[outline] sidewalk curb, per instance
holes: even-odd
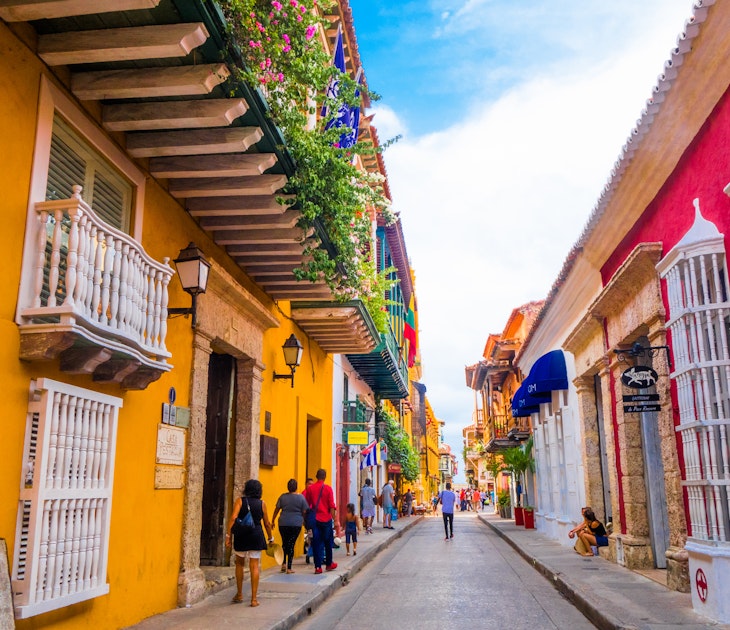
[[[578,590],[564,578],[563,574],[534,557],[521,547],[506,533],[479,514],[479,520],[481,521],[504,540],[521,556],[539,572],[589,620],[601,630],[636,630],[637,626],[624,624],[613,616],[601,610],[597,602],[590,601],[586,595]]]
[[[332,577],[339,577],[313,594],[296,610],[270,627],[271,630],[288,630],[304,619],[310,616],[330,597],[338,590],[348,584],[352,578],[370,562],[376,558],[381,552],[402,536],[425,517],[409,517],[409,521],[405,526],[394,531],[391,535],[363,553],[358,555],[352,565],[341,573],[334,573]]]

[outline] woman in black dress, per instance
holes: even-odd
[[[260,481],[251,478],[245,484],[243,496],[237,499],[233,507],[228,525],[228,532],[226,536],[226,546],[231,546],[231,539],[235,558],[235,572],[237,591],[232,603],[243,603],[242,588],[245,561],[248,557],[251,580],[251,601],[250,606],[255,607],[259,605],[256,597],[259,583],[261,551],[267,549],[267,544],[262,528],[262,521],[269,544],[274,542],[272,530],[265,503],[262,499],[262,485]],[[231,537],[231,530],[237,518],[243,519],[250,512],[256,526],[246,533]]]

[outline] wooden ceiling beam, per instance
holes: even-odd
[[[200,225],[205,229],[209,231],[218,230],[254,230],[278,228],[293,228],[301,216],[299,211],[291,209],[280,215],[248,216],[244,216],[204,217],[200,219]]]
[[[71,91],[81,100],[94,100],[163,97],[168,96],[186,96],[210,93],[213,88],[227,79],[230,73],[225,64],[200,64],[202,65],[109,70],[76,73],[71,76]]]
[[[110,12],[125,11],[141,9],[155,9],[161,0],[116,0],[112,2],[101,2],[97,0],[0,0],[0,17],[7,22],[17,22],[44,19],[50,19]]]
[[[253,257],[256,258],[262,258],[268,256],[274,257],[279,256],[301,255],[304,246],[302,242],[293,242],[274,244],[275,243],[255,244],[248,244],[244,243],[238,244],[230,244],[226,249],[229,255],[234,258],[240,260]]]
[[[283,174],[265,175],[234,177],[177,179],[170,181],[169,191],[173,196],[181,198],[240,195],[258,195],[273,194],[287,183],[287,177]]]
[[[221,216],[254,214],[258,215],[269,214],[281,214],[290,206],[278,203],[277,198],[292,199],[291,195],[252,195],[248,196],[210,197],[189,198],[186,202],[186,206],[191,216]]]
[[[134,157],[157,157],[161,156],[233,153],[245,151],[263,137],[263,133],[259,127],[233,127],[218,129],[202,129],[183,131],[140,132],[127,135],[127,150]]]
[[[38,37],[38,55],[50,66],[55,66],[76,64],[179,57],[187,55],[190,51],[204,43],[209,35],[203,23],[192,23],[188,24],[172,24],[44,34]]]
[[[248,107],[245,99],[212,99],[198,100],[115,104],[102,106],[102,125],[109,131],[138,131],[172,129],[186,129],[206,127],[227,127],[237,118],[246,113]]]
[[[332,299],[332,294],[330,290],[326,285],[322,285],[321,287],[317,286],[313,288],[304,288],[300,286],[286,287],[277,287],[265,288],[265,290],[273,299],[294,300],[325,299]]]
[[[302,264],[311,261],[311,257],[305,257],[301,255],[283,255],[276,257],[260,257],[258,254],[251,253],[251,260],[245,262],[246,269],[261,268],[265,268],[274,270],[285,266],[290,269],[296,268]],[[240,254],[238,257],[241,258]]]
[[[213,237],[217,244],[222,245],[251,245],[255,244],[262,245],[275,244],[300,243],[309,235],[299,228],[291,228],[289,229],[251,230],[244,231],[240,230],[213,232]]]
[[[224,177],[254,176],[259,175],[276,164],[277,158],[275,154],[267,153],[254,153],[242,154],[220,154],[185,156],[174,156],[151,158],[149,165],[150,172],[157,177],[166,178]]]
[[[245,265],[245,270],[248,275],[253,278],[269,276],[279,276],[291,278],[293,277],[293,269],[296,268],[289,264],[284,266],[270,265],[259,267],[253,267],[249,265]]]

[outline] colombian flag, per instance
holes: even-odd
[[[409,341],[408,350],[407,363],[408,367],[414,367],[417,351],[416,317],[417,308],[415,304],[415,298],[412,293],[410,300],[409,308],[406,315],[404,329],[404,338]]]

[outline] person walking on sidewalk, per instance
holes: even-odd
[[[322,574],[322,560],[324,555],[326,570],[330,571],[336,569],[338,565],[332,561],[333,530],[336,507],[332,487],[324,483],[327,472],[323,469],[319,469],[316,474],[317,481],[305,489],[303,495],[311,509],[316,509],[316,522],[313,532],[313,555],[315,567],[315,574]]]
[[[393,480],[390,480],[384,484],[381,494],[383,513],[383,528],[390,529],[394,529],[391,524],[391,518],[395,503],[394,504],[395,493]]]
[[[444,490],[439,495],[439,501],[442,506],[442,513],[445,531],[445,540],[453,539],[453,530],[454,508],[457,498],[455,493],[451,489],[451,484],[447,482]]]
[[[345,526],[346,548],[346,555],[350,556],[350,544],[352,541],[353,547],[353,555],[357,555],[357,539],[360,528],[360,524],[357,516],[355,512],[355,505],[349,502],[346,507]]]
[[[377,503],[377,499],[375,490],[372,486],[371,480],[369,478],[365,480],[365,484],[359,494],[361,498],[361,515],[363,523],[363,527],[368,534],[372,534],[372,526],[375,515],[375,506]]]
[[[269,544],[274,541],[266,506],[262,498],[262,483],[252,478],[245,482],[243,497],[236,498],[230,517],[225,541],[227,547],[233,546],[235,557],[235,573],[237,592],[231,602],[236,603],[243,603],[242,588],[245,561],[248,557],[251,583],[251,607],[258,607],[257,592],[259,583],[261,551],[268,547],[261,526],[263,522]],[[231,531],[237,518],[244,519],[249,512],[253,518],[254,526],[250,528],[241,528],[241,533],[234,535],[232,540]]]
[[[277,517],[281,514],[279,521],[279,530],[282,540],[282,545],[284,553],[284,561],[281,566],[281,573],[293,574],[292,565],[295,545],[304,523],[304,515],[308,508],[307,502],[302,494],[297,493],[298,485],[296,479],[290,479],[287,484],[288,492],[281,495],[277,501],[272,519],[272,526],[275,525]]]

